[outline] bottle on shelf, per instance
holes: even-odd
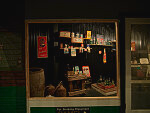
[[[71,38],[74,38],[75,37],[75,33],[73,31],[71,34]]]
[[[73,65],[73,71],[75,75],[75,69]]]
[[[103,63],[106,63],[106,49],[104,48],[103,60]]]
[[[80,35],[77,31],[76,36],[76,38],[79,38],[79,34]]]
[[[98,84],[101,83],[102,83],[103,79],[102,81],[102,77],[101,74],[97,82]]]
[[[60,48],[63,48],[63,43],[60,43]]]
[[[108,85],[107,84],[107,79],[105,79],[104,82],[104,86]]]
[[[112,80],[112,85],[115,85],[114,80]]]
[[[93,40],[93,44],[96,44],[96,37],[94,37]]]
[[[83,34],[80,34],[80,38],[82,39],[83,38]]]
[[[90,40],[90,44],[93,44],[93,34]]]

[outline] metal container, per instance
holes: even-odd
[[[44,69],[40,68],[30,68],[30,73],[29,71],[30,77],[29,75],[30,85],[30,96],[33,97],[44,97],[45,86],[45,82]]]
[[[79,33],[77,33],[76,36],[76,38],[79,38]]]
[[[73,31],[71,34],[71,37],[75,37],[75,33]]]
[[[80,38],[83,38],[83,34],[80,34]]]

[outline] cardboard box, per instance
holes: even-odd
[[[70,32],[68,31],[60,31],[60,36],[58,37],[66,37],[70,38]]]

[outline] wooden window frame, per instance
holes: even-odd
[[[25,20],[25,63],[26,79],[26,96],[27,100],[41,100],[45,99],[47,100],[51,99],[58,100],[64,100],[62,99],[69,100],[71,99],[76,100],[88,100],[86,99],[94,100],[101,99],[99,100],[106,99],[110,99],[114,100],[115,99],[120,100],[120,57],[119,46],[118,42],[119,44],[118,31],[118,23],[119,23],[117,19],[27,19],[29,20]],[[30,97],[29,76],[29,24],[33,24],[31,23],[115,23],[116,37],[116,65],[117,63],[116,67],[117,71],[116,70],[117,74],[116,72],[117,78],[117,96],[105,97]]]

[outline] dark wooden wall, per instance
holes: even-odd
[[[6,29],[12,31],[14,30],[20,32],[24,35],[24,19],[33,19],[38,18],[38,19],[42,18],[46,19],[51,18],[97,18],[99,19],[104,18],[111,19],[113,18],[120,19],[119,33],[120,41],[120,46],[121,50],[120,53],[121,63],[120,61],[121,67],[121,95],[122,105],[124,106],[124,97],[125,91],[124,93],[125,86],[124,88],[125,80],[124,82],[125,77],[124,54],[125,47],[124,46],[125,35],[124,28],[124,17],[150,17],[150,10],[149,3],[145,2],[146,1],[126,0],[93,0],[74,0],[76,1],[68,0],[11,0],[3,0],[2,2],[1,0],[0,15],[0,29]],[[20,99],[18,95],[21,95],[24,99],[25,87],[25,83],[19,90],[11,87],[0,87],[1,92],[0,99],[4,98],[2,97],[7,97],[0,103],[2,109],[0,110],[5,110],[2,112],[17,112],[15,113],[25,112],[24,104],[20,103],[21,97]],[[7,72],[3,72],[3,74],[1,73],[2,80],[3,76],[7,75],[11,72],[5,73]],[[24,74],[21,74],[20,77],[23,78],[24,82],[23,83],[25,82]],[[19,106],[17,108],[12,106],[12,108],[10,102],[13,105]],[[11,99],[15,99],[17,100],[12,103]],[[21,73],[19,71],[14,73],[17,77],[17,73]],[[15,83],[16,86],[19,86],[19,84]],[[6,105],[2,104],[6,101]],[[14,82],[16,79],[16,77],[14,77]],[[24,42],[23,42],[22,46],[24,46]],[[24,37],[20,37],[23,39],[24,40]],[[16,93],[18,94],[17,96]],[[18,104],[15,103],[17,102]],[[123,110],[122,113],[124,112]]]
[[[12,0],[2,0],[0,4],[1,4],[0,9],[0,44],[2,44],[4,48],[0,50],[0,58],[1,56],[0,65],[0,113],[26,113],[26,96],[25,81],[24,60],[24,29],[25,7],[24,3],[25,1],[16,0],[10,1]],[[21,59],[21,65],[16,62],[18,62],[18,58]]]
[[[149,4],[143,1],[129,0],[87,0],[78,0],[74,1],[70,0],[42,0],[44,1],[38,0],[26,0],[26,4],[25,15],[26,18],[119,18],[120,16],[120,15],[139,16],[148,16],[148,14],[150,11],[150,9]]]

